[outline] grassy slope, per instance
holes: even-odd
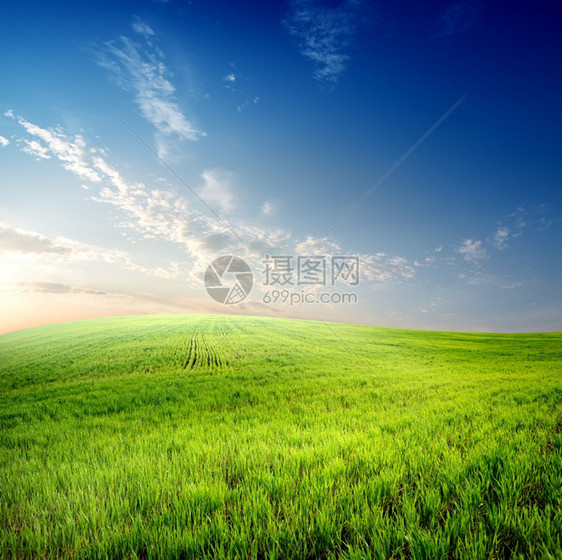
[[[44,327],[0,336],[0,555],[4,557],[252,557],[443,558],[562,557],[561,334],[501,335],[420,332],[351,325],[243,317],[173,315],[103,319]],[[334,332],[356,353],[355,357]]]

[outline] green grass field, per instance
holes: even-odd
[[[353,325],[251,317],[159,315],[91,320],[44,327],[0,336],[0,555],[4,558],[417,558],[562,558],[562,334],[493,335],[412,331]]]

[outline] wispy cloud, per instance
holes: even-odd
[[[235,206],[235,201],[232,189],[232,174],[226,171],[217,169],[203,170],[202,177],[204,183],[199,192],[200,197],[212,207],[219,209],[221,213],[230,214]]]
[[[240,113],[247,108],[258,103],[260,101],[260,97],[253,92],[252,83],[252,79],[238,72],[234,63],[229,64],[235,70],[229,72],[222,77],[222,89],[229,92],[236,104],[236,111]]]
[[[124,251],[100,247],[64,237],[51,238],[34,231],[10,227],[9,225],[0,223],[0,255],[18,255],[22,257],[18,262],[36,262],[41,259],[48,263],[59,262],[102,262],[119,265],[130,270],[148,272],[150,270],[134,263],[129,255]]]
[[[43,253],[68,254],[71,252],[71,248],[34,232],[25,231],[23,230],[10,228],[4,224],[0,224],[0,254],[7,252],[34,253],[38,254]]]
[[[35,140],[30,141],[28,140],[23,140],[21,150],[26,153],[33,156],[37,159],[50,159],[51,157],[49,154],[49,149]]]
[[[297,253],[301,255],[316,255],[337,254],[342,252],[341,246],[335,241],[328,239],[311,236],[307,236],[305,240],[297,243],[295,248]]]
[[[64,168],[81,178],[89,181],[94,184],[100,184],[100,188],[92,193],[91,199],[95,201],[110,204],[122,211],[125,219],[117,226],[138,232],[145,239],[163,239],[183,245],[191,255],[197,255],[197,260],[209,261],[210,247],[216,247],[219,239],[223,239],[225,248],[231,242],[223,225],[214,223],[210,218],[191,208],[187,201],[168,190],[148,188],[145,184],[128,181],[111,165],[104,159],[102,150],[87,147],[82,137],[72,137],[66,134],[60,129],[43,128],[9,112],[9,117],[15,119],[30,136],[43,140],[46,154],[51,154],[61,162]],[[207,186],[214,191],[218,199],[219,185],[223,187],[223,195],[228,191],[219,182],[220,177],[210,171],[207,176]],[[226,205],[231,203],[231,199],[223,198],[222,203]],[[20,143],[29,142],[28,138],[19,138]]]
[[[560,223],[562,220],[562,215],[559,211],[557,217],[552,213],[552,209],[545,205],[539,205],[536,210],[537,210],[537,231],[545,231],[551,226],[557,222]]]
[[[6,138],[0,135],[0,147],[7,147],[10,143],[10,141]]]
[[[263,215],[270,215],[274,212],[274,207],[272,203],[268,201],[265,201],[262,206],[261,211]]]
[[[391,282],[397,283],[403,280],[413,279],[416,275],[416,265],[405,258],[400,256],[390,256],[382,252],[374,254],[363,254],[353,255],[349,252],[343,251],[341,246],[335,241],[324,238],[317,238],[309,235],[305,240],[296,244],[295,248],[297,255],[321,255],[330,258],[334,256],[340,256],[357,257],[360,264],[360,273],[362,278],[370,282],[384,283]]]
[[[264,255],[309,254],[321,254],[327,256],[348,254],[334,240],[306,237],[303,242],[296,240],[291,232],[280,228],[274,229],[254,226],[233,216],[231,222],[244,241],[243,246],[223,224],[197,207],[198,201],[190,201],[170,188],[152,186],[125,178],[117,168],[108,162],[102,149],[87,146],[83,138],[78,142],[61,129],[45,129],[12,115],[29,136],[45,139],[51,155],[59,160],[66,169],[81,178],[89,177],[91,185],[85,191],[92,201],[113,206],[119,213],[115,226],[129,234],[137,235],[139,240],[158,240],[179,246],[185,251],[187,260],[182,269],[179,263],[173,262],[165,269],[147,269],[135,264],[126,252],[100,248],[61,238],[49,239],[32,232],[4,229],[0,234],[0,249],[23,253],[35,253],[40,256],[74,261],[87,260],[100,260],[163,278],[181,277],[192,280],[193,285],[200,286],[202,274],[210,262],[222,254],[236,254],[248,261],[255,270],[261,269]],[[364,280],[379,282],[398,282],[415,277],[417,264],[402,257],[379,253],[359,255]],[[208,169],[202,172],[203,184],[198,192],[201,197],[222,212],[233,212],[237,209],[233,186],[233,175],[226,170]],[[271,203],[264,203],[262,212],[271,212]],[[74,159],[69,161],[68,153],[73,153]]]
[[[175,139],[180,141],[189,140],[193,141],[204,135],[183,113],[176,98],[176,88],[169,79],[170,73],[159,48],[153,48],[148,42],[145,49],[125,36],[121,36],[117,41],[107,42],[98,57],[98,64],[107,69],[120,87],[133,93],[135,102],[139,108],[142,116],[157,129],[156,140],[160,157],[164,157],[170,149],[169,143]],[[148,25],[136,20],[132,25],[137,27],[136,31],[145,37],[152,37],[148,30],[153,31]]]
[[[433,297],[428,301],[420,302],[417,307],[417,310],[422,313],[425,314],[435,313],[438,309],[443,303],[442,298],[438,297]]]
[[[152,28],[147,24],[137,17],[135,17],[131,25],[133,31],[143,36],[147,40],[154,36],[155,34]]]
[[[511,235],[509,228],[500,225],[494,233],[491,239],[491,242],[494,247],[499,250],[505,250],[508,246],[508,241]]]
[[[255,105],[260,102],[260,97],[255,95],[251,101],[249,98],[245,98],[244,101],[240,104],[236,106],[236,109],[238,113],[240,113],[249,106],[251,105]]]
[[[68,171],[99,186],[95,191],[87,184],[92,201],[113,205],[122,212],[122,221],[117,223],[117,227],[135,232],[143,239],[162,239],[182,246],[194,260],[195,266],[191,267],[193,275],[199,272],[207,265],[218,250],[233,250],[236,241],[222,224],[193,207],[191,203],[171,190],[149,187],[143,183],[129,181],[104,158],[102,150],[86,146],[84,139],[69,136],[60,129],[42,128],[11,112],[10,117],[16,120],[31,137],[43,140],[48,153],[57,158]],[[230,190],[229,173],[216,170],[208,170],[203,173],[202,192],[223,210],[234,208],[234,199]],[[261,247],[275,241],[276,236],[261,235],[246,227],[246,238],[255,247]],[[17,141],[22,142],[29,139],[22,137]]]
[[[398,256],[389,256],[383,253],[378,253],[374,255],[360,255],[361,268],[361,272],[364,278],[368,280],[383,283],[391,282],[396,283],[406,280],[410,280],[416,277],[416,265],[404,257]]]
[[[526,220],[527,210],[523,206],[519,206],[509,217],[514,220],[514,227],[518,229],[524,228],[527,224]]]
[[[350,58],[346,51],[353,41],[358,28],[360,10],[363,6],[363,2],[359,0],[344,0],[337,5],[328,6],[314,0],[295,0],[292,4],[291,14],[283,22],[288,31],[297,39],[301,54],[312,61],[315,66],[314,78],[322,82],[336,83]]]
[[[22,139],[21,143],[23,151],[38,158],[47,159],[53,155],[62,162],[64,168],[84,179],[94,182],[99,182],[101,178],[87,163],[88,153],[84,140],[81,135],[70,136],[58,129],[42,128],[28,121],[20,116],[15,116],[11,110],[4,115],[16,120],[34,140]]]
[[[173,263],[166,269],[145,267],[136,263],[126,251],[92,245],[64,237],[48,237],[37,232],[14,227],[0,223],[0,291],[18,291],[56,294],[67,293],[87,295],[114,295],[89,288],[64,287],[57,281],[61,276],[84,278],[84,270],[96,270],[101,264],[109,270],[122,270],[158,278],[176,278]],[[31,277],[33,282],[26,281]]]
[[[509,227],[501,225],[498,228],[492,239],[492,244],[498,248],[494,242],[499,231],[500,236],[504,234],[502,230],[508,230],[505,241],[521,237],[526,231],[531,232],[535,231],[542,232],[548,229],[552,226],[562,221],[562,214],[549,205],[544,203],[538,204],[524,204],[518,207],[510,214],[501,221],[504,223],[509,223]]]
[[[469,262],[473,264],[478,265],[481,261],[487,257],[487,253],[486,249],[482,246],[482,242],[479,240],[465,239],[463,243],[457,250],[463,257],[465,261]]]
[[[495,275],[485,273],[479,270],[468,273],[460,273],[458,276],[459,279],[464,281],[468,284],[472,286],[494,285],[498,285],[500,281]]]

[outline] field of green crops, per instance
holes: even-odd
[[[436,559],[562,558],[562,334],[496,335],[411,331],[355,325],[247,317],[158,315],[92,320],[38,328],[0,336],[0,557],[5,558],[395,558]]]

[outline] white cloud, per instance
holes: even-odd
[[[28,253],[44,253],[65,254],[70,252],[69,248],[37,233],[11,228],[4,224],[0,224],[0,254],[11,252]]]
[[[458,249],[458,251],[464,258],[468,262],[474,264],[478,264],[479,262],[487,257],[487,253],[486,249],[482,247],[482,242],[470,239],[466,239],[463,243]]]
[[[137,33],[141,35],[146,39],[148,39],[153,36],[154,36],[154,32],[152,28],[147,24],[141,20],[137,17],[135,17],[131,25],[132,29]]]
[[[151,49],[146,53],[142,52],[140,46],[125,37],[120,37],[119,41],[106,43],[105,47],[99,58],[98,63],[110,71],[119,86],[124,89],[133,92],[135,101],[139,108],[142,116],[157,129],[156,140],[160,157],[164,157],[170,148],[169,141],[173,139],[194,141],[204,135],[186,117],[182,111],[175,97],[176,88],[168,78],[170,73],[164,62],[162,52],[158,49]]]
[[[553,225],[562,221],[562,215],[548,204],[540,203],[540,204],[520,206],[508,217],[512,220],[510,237],[518,237],[522,235],[524,228],[534,230],[541,232],[546,230]]]
[[[102,150],[87,147],[84,141],[77,142],[72,140],[60,130],[44,129],[27,121],[21,117],[17,117],[17,121],[28,134],[44,139],[52,154],[61,162],[64,168],[80,177],[102,185],[91,197],[94,201],[113,205],[123,213],[124,219],[117,227],[135,232],[145,239],[159,239],[180,245],[185,248],[194,261],[191,272],[195,274],[203,270],[218,250],[234,250],[237,241],[225,227],[212,216],[207,215],[205,208],[195,209],[185,198],[177,196],[173,191],[164,189],[151,189],[144,184],[128,181],[101,156]],[[224,213],[234,208],[234,197],[231,190],[231,177],[228,172],[217,170],[206,170],[202,175],[204,183],[200,191],[207,203]],[[279,235],[269,235],[246,228],[244,235],[249,246],[256,251],[280,239]]]
[[[128,180],[102,156],[103,150],[88,147],[82,139],[78,142],[72,140],[61,130],[43,129],[17,116],[24,131],[44,139],[55,157],[60,160],[64,167],[80,177],[89,176],[92,183],[97,183],[97,188],[86,185],[93,201],[111,205],[120,211],[122,218],[116,225],[120,229],[137,234],[139,238],[159,240],[180,246],[190,256],[183,274],[193,280],[195,285],[200,286],[200,276],[212,260],[221,254],[236,254],[247,260],[252,267],[259,271],[264,255],[343,255],[342,248],[333,240],[308,237],[302,242],[296,242],[290,231],[257,227],[237,220],[232,223],[243,242],[236,238],[231,231],[196,200],[189,201],[172,190],[164,188],[153,188],[143,183]],[[31,232],[20,232],[23,236],[12,233],[7,235],[10,251],[36,253],[51,259],[96,260],[116,263],[126,268],[143,271],[164,278],[177,277],[180,272],[178,265],[164,269],[146,269],[132,263],[127,253],[99,248],[60,238],[49,240]],[[415,265],[404,258],[377,253],[376,255],[360,255],[363,278],[379,282],[398,281],[415,277]],[[204,201],[222,213],[230,213],[236,209],[232,173],[218,169],[207,169],[202,174],[203,183],[198,193]],[[265,203],[261,210],[271,210],[271,203]],[[70,162],[68,153],[76,156]]]
[[[360,261],[361,273],[363,277],[370,281],[381,282],[397,282],[412,279],[416,276],[415,265],[403,257],[389,257],[383,253],[379,253],[374,255],[360,255]]]
[[[295,249],[297,254],[303,256],[325,255],[330,254],[337,254],[341,253],[341,248],[338,243],[328,239],[322,238],[318,238],[311,236],[307,236],[305,241],[296,244]]]
[[[499,250],[504,250],[508,245],[508,240],[510,237],[510,232],[509,228],[505,227],[498,227],[491,240],[492,245]]]
[[[44,146],[35,140],[30,141],[28,140],[23,140],[23,146],[21,149],[22,151],[39,159],[50,159],[51,157],[48,153],[49,149]]]
[[[415,266],[404,257],[396,256],[391,257],[384,253],[370,254],[360,254],[354,255],[344,252],[338,243],[330,239],[308,236],[305,241],[295,244],[295,251],[296,255],[305,256],[325,256],[329,259],[335,256],[345,256],[354,258],[358,258],[360,274],[362,278],[372,282],[386,283],[387,282],[399,282],[403,280],[411,279],[415,277]]]
[[[0,147],[7,147],[10,143],[10,141],[6,138],[0,135]]]
[[[51,264],[55,262],[73,262],[96,261],[121,265],[128,269],[147,272],[149,270],[133,263],[129,255],[125,251],[104,248],[63,237],[50,238],[37,232],[16,228],[0,223],[0,252],[3,256],[3,262],[6,255],[19,255],[19,262],[43,261]]]
[[[99,182],[101,179],[98,173],[90,167],[88,165],[89,152],[86,148],[83,138],[79,135],[72,137],[65,134],[60,130],[56,130],[49,128],[42,128],[26,120],[20,116],[15,117],[10,110],[10,117],[15,119],[26,131],[30,135],[43,141],[43,145],[35,140],[24,139],[22,151],[40,158],[46,159],[53,155],[63,163],[63,167],[82,178],[94,182]]]
[[[272,214],[274,209],[272,203],[268,201],[265,201],[261,208],[262,214],[266,215],[270,215]]]
[[[344,70],[349,57],[345,52],[346,48],[351,44],[358,28],[359,12],[362,6],[362,2],[358,0],[345,0],[335,6],[323,6],[314,0],[297,0],[293,2],[291,14],[283,23],[293,36],[297,38],[301,54],[312,61],[315,65],[314,77],[320,81],[331,82],[337,82],[340,75]]]
[[[235,107],[237,112],[240,113],[251,105],[255,105],[260,102],[260,97],[253,92],[249,86],[252,81],[242,75],[242,79],[239,73],[230,72],[222,77],[223,84],[222,89],[229,91],[236,103]],[[231,63],[232,68],[235,68],[235,65]]]
[[[527,210],[523,207],[517,207],[516,209],[509,217],[514,219],[514,227],[517,229],[521,229],[527,226]]]
[[[235,208],[235,202],[232,190],[232,177],[231,173],[217,169],[211,169],[209,170],[204,170],[202,174],[202,178],[204,182],[198,193],[202,199],[214,209],[218,209],[221,213],[229,213]]]

